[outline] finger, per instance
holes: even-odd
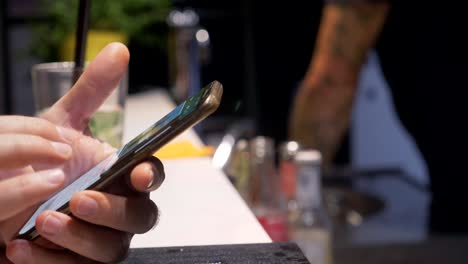
[[[79,131],[83,131],[88,126],[88,122],[92,115],[104,101],[109,96],[123,76],[127,68],[129,60],[129,54],[128,50],[123,44],[117,43],[111,43],[104,48],[86,68],[84,72],[71,90],[55,104],[51,108],[50,110],[43,115],[44,118],[51,121],[55,124],[73,128]]]
[[[72,149],[68,144],[50,141],[38,136],[31,135],[11,134],[2,134],[0,137],[0,168],[5,169],[11,169],[24,167],[31,164],[58,164],[62,163],[70,158],[72,153]]]
[[[152,156],[145,161],[139,164],[132,169],[130,174],[124,177],[120,177],[114,182],[109,186],[103,189],[104,192],[115,194],[113,195],[140,197],[146,198],[149,197],[149,192],[158,189],[164,181],[165,177],[164,167],[162,163],[158,158]]]
[[[42,201],[60,189],[63,184],[65,177],[63,171],[56,169],[52,170],[44,171],[14,177],[0,182],[0,221],[15,215],[31,206],[36,204],[41,201]]]
[[[58,264],[80,264],[93,263],[93,261],[80,256],[72,252],[67,251],[63,250],[53,250],[44,248],[25,240],[15,240],[8,243],[7,248],[6,254],[9,260],[16,264],[27,264],[31,263],[38,264],[47,264],[51,263]]]
[[[77,194],[71,199],[70,204],[71,211],[73,215],[87,222],[131,233],[143,233],[148,231],[156,224],[158,217],[158,211],[157,207],[149,198],[139,197],[126,197],[93,191],[84,191]]]
[[[127,233],[100,226],[93,225],[54,211],[46,211],[37,217],[36,226],[39,234],[50,241],[58,245],[68,249],[82,256],[101,262],[116,262],[126,257],[128,253],[131,235]]]
[[[136,190],[140,192],[148,192],[153,191],[160,187],[163,182],[165,178],[164,166],[160,160],[154,157],[150,157],[147,161],[140,164],[135,167],[132,171],[130,175],[130,182],[132,187]]]
[[[32,242],[36,245],[42,248],[54,250],[64,250],[64,248],[60,246],[55,244],[48,240],[40,236]]]
[[[27,167],[11,169],[6,169],[0,170],[0,181],[10,178],[20,175],[24,174],[33,173],[35,170],[30,166],[25,166]],[[37,171],[39,171],[38,169]]]
[[[7,116],[0,116],[0,134],[26,134],[35,135],[47,139],[54,141],[62,142],[71,143],[71,139],[69,134],[63,128],[59,127],[44,119],[24,116],[16,116],[11,115]]]

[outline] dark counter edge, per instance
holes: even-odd
[[[241,244],[227,245],[195,246],[170,247],[152,248],[145,248],[131,249],[128,258],[121,263],[128,264],[151,264],[155,263],[184,264],[190,263],[209,264],[260,263],[282,263],[286,264],[293,263],[298,263],[303,264],[310,263],[296,244],[291,242],[277,242],[275,243]]]
[[[451,236],[443,235],[433,235],[421,241],[401,243],[393,243],[373,245],[369,245],[335,248],[334,253],[334,264],[372,264],[376,263],[381,264],[437,264],[441,263],[460,264],[468,264],[468,236],[464,235],[455,235]]]

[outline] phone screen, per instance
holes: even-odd
[[[39,207],[18,233],[19,238],[34,229],[36,219],[43,211],[50,210],[56,211],[66,206],[75,193],[89,188],[102,180],[106,172],[111,171],[112,167],[120,162],[128,162],[128,157],[136,155],[150,145],[165,136],[169,130],[174,129],[173,126],[181,123],[179,121],[186,119],[198,109],[210,93],[212,85],[208,85],[199,92],[182,103],[161,119],[126,144],[113,154],[99,163],[69,185],[54,195]]]

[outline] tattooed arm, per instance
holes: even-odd
[[[383,1],[378,2],[369,0],[367,1],[335,1],[325,5],[316,46],[309,68],[304,78],[295,100],[289,125],[289,135],[292,140],[296,140],[305,146],[319,149],[322,153],[325,168],[330,165],[349,123],[350,114],[358,76],[361,67],[369,50],[373,45],[384,23],[390,5]]]

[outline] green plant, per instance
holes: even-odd
[[[171,7],[171,0],[95,0],[91,1],[90,30],[98,30],[117,31],[127,35],[130,42],[134,42],[144,46],[151,45],[160,45],[162,42],[160,36],[151,32],[149,27],[159,24],[164,23],[167,15]],[[45,60],[56,60],[60,46],[66,37],[70,34],[75,34],[79,0],[42,0],[42,5],[45,15],[45,22],[34,26],[34,39],[31,47],[33,55]]]

